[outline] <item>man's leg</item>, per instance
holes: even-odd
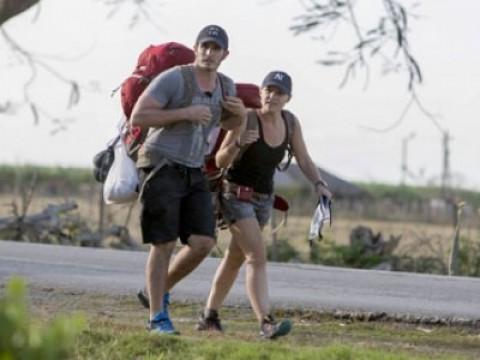
[[[215,221],[212,200],[212,196],[207,186],[204,175],[201,169],[191,169],[187,171],[190,186],[188,195],[182,199],[180,230],[180,239],[185,246],[177,253],[168,271],[168,276],[166,286],[168,292],[182,279],[193,271],[205,258],[208,255],[215,244],[214,233],[215,235]]]
[[[184,245],[174,258],[168,269],[168,274],[164,280],[162,291],[168,297],[168,292],[182,279],[192,272],[202,261],[209,253],[215,244],[214,239],[205,236],[193,235],[190,238],[189,245]],[[143,306],[147,308],[150,307],[151,295],[149,296],[150,291],[148,289],[148,272],[149,270],[147,265],[147,287],[145,291],[141,289],[137,294],[138,299]],[[166,302],[164,298],[162,302]]]
[[[179,252],[175,256],[168,270],[168,276],[166,282],[166,291],[170,291],[178,282],[193,271],[205,258],[208,255],[215,244],[215,240],[211,237],[200,235],[191,235],[188,241],[188,245],[183,246]]]
[[[164,311],[162,302],[163,294],[165,293],[168,269],[170,258],[175,245],[175,240],[164,244],[151,245],[148,259],[146,265],[145,272],[147,283],[147,289],[150,300],[150,321],[160,312]]]

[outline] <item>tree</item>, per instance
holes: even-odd
[[[2,26],[5,22],[14,17],[22,13],[41,1],[39,0],[0,0],[0,26]]]
[[[75,106],[80,100],[80,87],[78,82],[61,73],[45,58],[30,51],[17,42],[5,29],[3,25],[9,20],[23,13],[36,5],[40,11],[41,0],[0,0],[0,35],[9,46],[13,52],[17,54],[23,63],[23,61],[30,72],[30,75],[23,87],[23,93],[24,97],[22,105],[28,105],[36,125],[41,117],[48,117],[57,127],[50,132],[54,134],[66,128],[73,119],[60,119],[49,115],[30,95],[30,88],[34,83],[40,70],[45,71],[58,81],[66,84],[70,90],[70,94],[68,102],[68,108]],[[136,11],[132,12],[130,27],[135,26],[142,18],[156,26],[150,17],[149,13],[145,7],[148,0],[98,0],[111,9],[109,17],[113,16],[118,9],[124,4],[129,4],[135,7]],[[0,113],[15,112],[14,106],[8,101],[3,104],[0,102]]]
[[[291,27],[292,32],[296,35],[307,33],[317,30],[323,35],[319,39],[329,38],[324,34],[333,29],[332,40],[336,36],[340,27],[346,24],[354,34],[353,38],[349,32],[346,50],[337,50],[337,43],[327,45],[326,57],[317,61],[320,65],[327,66],[340,65],[345,67],[344,76],[340,83],[341,88],[359,71],[365,71],[365,88],[370,80],[370,67],[372,62],[379,58],[383,60],[382,72],[386,74],[406,70],[408,81],[408,90],[411,95],[410,100],[398,121],[382,131],[388,131],[399,125],[411,106],[415,104],[441,129],[434,116],[424,109],[418,98],[415,87],[423,82],[421,69],[410,49],[408,38],[410,27],[410,19],[413,15],[411,11],[419,4],[415,2],[408,10],[405,4],[408,0],[377,0],[378,9],[372,10],[372,2],[355,0],[303,0],[305,7],[305,14],[298,16]],[[20,46],[3,28],[2,24],[25,11],[36,4],[40,5],[40,0],[0,0],[0,32],[13,50],[21,55],[29,66],[32,75],[25,87],[25,103],[30,107],[36,122],[40,116],[37,104],[28,96],[28,87],[35,78],[38,67],[45,70],[70,87],[69,107],[76,105],[81,97],[77,82],[61,74],[46,62]],[[132,14],[131,26],[135,25],[141,18],[155,25],[146,8],[150,0],[99,0],[111,8],[110,16],[114,14],[123,4],[135,5],[136,11]],[[375,15],[366,28],[362,27],[359,18],[359,5],[369,6],[367,12],[375,12]],[[0,112],[6,110],[9,106],[0,104]]]
[[[353,31],[354,37],[348,36],[347,48],[338,50],[336,46],[327,46],[326,57],[316,61],[322,66],[345,66],[344,76],[340,83],[341,88],[359,71],[365,71],[365,87],[367,87],[370,79],[370,64],[378,58],[382,60],[382,74],[406,72],[408,81],[407,89],[410,95],[408,102],[397,120],[383,129],[377,129],[363,126],[368,130],[383,133],[390,131],[399,126],[409,111],[412,105],[416,105],[423,114],[432,121],[434,125],[441,133],[445,132],[437,120],[437,116],[428,111],[422,104],[418,95],[417,86],[421,84],[423,79],[421,68],[414,56],[409,45],[410,19],[415,17],[413,10],[420,4],[414,1],[409,8],[405,5],[408,0],[379,0],[375,1],[335,0],[305,0],[305,13],[297,17],[294,24],[290,28],[295,36],[316,31],[320,32],[319,40],[330,41],[339,37],[346,31]],[[367,27],[362,26],[359,20],[360,5],[369,6],[362,11],[369,12],[377,11],[374,17],[369,19]]]

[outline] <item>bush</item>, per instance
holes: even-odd
[[[311,263],[342,267],[357,268],[372,268],[384,261],[388,261],[390,257],[373,254],[364,254],[362,246],[337,245],[334,240],[325,239],[318,243],[314,242],[310,252],[310,261]]]
[[[289,244],[287,240],[281,239],[276,242],[276,257],[274,254],[273,243],[267,247],[267,261],[286,262],[300,262],[300,256],[297,250],[293,246]]]
[[[18,278],[14,278],[8,282],[4,297],[0,298],[0,359],[42,360],[45,359],[51,360],[67,358],[73,345],[74,338],[80,332],[84,325],[83,319],[78,315],[70,318],[64,317],[60,317],[54,320],[51,324],[47,325],[34,324],[27,309],[25,294],[26,293],[24,281]]]
[[[459,275],[466,276],[480,277],[480,242],[469,239],[470,238],[460,237],[459,258]]]

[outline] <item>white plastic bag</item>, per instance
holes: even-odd
[[[103,193],[105,204],[120,204],[132,202],[136,200],[138,196],[137,188],[139,182],[138,173],[134,161],[128,156],[125,145],[123,141],[119,141],[115,144],[114,153],[114,160],[104,184]]]
[[[322,230],[324,223],[328,221],[331,225],[331,200],[326,197],[327,196],[322,196],[319,201],[311,221],[309,233],[308,238],[310,245],[311,246],[316,238],[323,239]]]

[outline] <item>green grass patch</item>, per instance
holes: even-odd
[[[302,345],[295,342],[282,340],[276,341],[253,340],[248,341],[240,339],[223,338],[219,336],[194,337],[190,336],[169,336],[150,334],[143,330],[134,330],[92,326],[89,330],[85,331],[78,339],[75,352],[75,359],[205,359],[225,359],[238,360],[242,359],[261,360],[272,359],[279,360],[296,359],[363,360],[432,359],[431,354],[418,354],[411,350],[400,350],[391,347],[379,348],[367,343],[358,345],[346,344],[339,340],[317,345]],[[469,358],[455,355],[437,355],[436,359],[456,359]]]
[[[245,306],[223,307],[220,313],[225,330],[225,334],[199,332],[194,329],[203,304],[173,302],[171,307],[172,319],[177,329],[181,332],[181,336],[164,336],[149,333],[146,329],[147,312],[137,301],[134,293],[130,296],[118,296],[85,292],[73,292],[67,289],[47,288],[32,286],[30,298],[34,322],[46,325],[61,314],[79,311],[87,317],[87,324],[75,338],[70,353],[73,359],[273,359],[340,359],[438,359],[442,360],[461,359],[478,359],[480,352],[480,330],[476,328],[423,325],[384,321],[366,321],[339,319],[331,314],[305,310],[289,310],[275,309],[274,314],[277,319],[288,318],[294,322],[293,331],[287,336],[274,341],[259,339],[259,327],[250,308]],[[0,285],[0,294],[4,291]]]
[[[146,312],[140,310],[134,318],[128,315],[129,321],[120,320],[125,315],[101,320],[98,316],[92,317],[89,328],[78,337],[75,353],[75,359],[260,359],[327,359],[332,360],[363,359],[367,360],[386,359],[476,359],[480,351],[478,330],[469,328],[431,327],[400,323],[380,322],[342,321],[330,315],[313,312],[276,311],[277,318],[291,318],[295,324],[291,334],[275,341],[262,340],[258,335],[258,326],[249,307],[226,307],[220,312],[226,329],[225,334],[199,332],[194,329],[198,312],[201,307],[199,304],[173,304],[172,312],[174,324],[181,333],[181,336],[165,336],[148,333],[145,328]],[[138,304],[125,299],[126,308],[138,308]]]

